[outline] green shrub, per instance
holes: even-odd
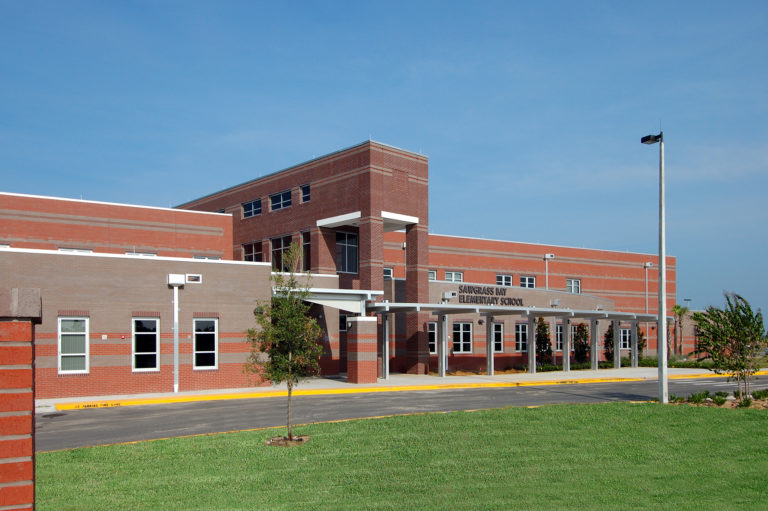
[[[726,403],[727,399],[726,400],[726,396],[719,396],[720,392],[719,391],[717,396],[716,394],[712,401],[718,406],[721,406]]]
[[[747,397],[738,402],[737,405],[740,408],[748,408],[750,407],[752,403],[752,399]]]
[[[729,395],[729,393],[724,391],[717,391],[715,394],[716,398],[717,397],[727,398]]]
[[[707,398],[710,398],[710,394],[709,391],[703,391],[701,392],[694,393],[688,396],[688,402],[692,403],[699,404],[703,403]]]
[[[678,396],[673,394],[669,394],[669,398],[668,398],[670,403],[681,403],[685,402],[685,398],[681,396]]]
[[[762,400],[764,399],[768,399],[768,389],[764,389],[760,390],[754,391],[752,393],[753,398]]]

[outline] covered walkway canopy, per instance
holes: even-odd
[[[389,378],[389,315],[393,313],[428,312],[438,317],[437,327],[438,367],[439,376],[446,377],[448,357],[447,344],[447,317],[452,314],[472,313],[486,316],[486,358],[488,375],[494,375],[493,332],[492,328],[493,318],[500,316],[520,316],[528,319],[528,372],[536,373],[535,348],[535,322],[538,317],[551,317],[562,318],[566,327],[573,318],[590,320],[590,358],[593,371],[598,369],[597,341],[599,337],[598,320],[613,321],[614,367],[619,368],[621,364],[619,344],[620,340],[620,321],[630,322],[632,326],[631,353],[632,367],[638,367],[637,326],[639,322],[657,322],[657,315],[597,310],[576,310],[564,308],[546,308],[515,306],[470,306],[461,304],[376,302],[367,304],[367,311],[382,315],[384,329],[383,356],[383,372],[385,378]],[[563,327],[563,353],[570,353],[570,347],[572,342],[570,328]],[[563,356],[563,371],[570,371],[570,357]]]

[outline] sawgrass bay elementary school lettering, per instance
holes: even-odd
[[[508,289],[504,287],[460,285],[458,297],[460,303],[487,305],[516,306],[523,306],[523,299],[518,297],[506,297]]]

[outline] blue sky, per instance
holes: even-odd
[[[668,253],[678,258],[678,302],[691,297],[693,308],[723,304],[722,291],[736,291],[768,313],[766,246],[768,167],[768,3],[762,2],[331,2],[68,1],[52,2],[0,0],[0,190],[161,206],[171,206],[370,138],[430,156],[430,230],[437,233],[655,253],[657,249],[658,148],[639,144],[642,135],[665,132],[668,199]]]

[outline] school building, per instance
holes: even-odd
[[[603,356],[604,333],[613,327],[614,365],[624,356],[636,365],[638,328],[648,340],[644,355],[656,355],[657,255],[431,234],[428,230],[428,157],[373,141],[368,141],[211,194],[170,209],[0,192],[0,288],[38,288],[42,299],[42,321],[35,329],[35,378],[38,398],[235,388],[256,384],[242,369],[249,349],[244,332],[255,325],[252,309],[272,296],[271,272],[283,270],[282,253],[293,243],[301,244],[303,269],[309,274],[312,312],[324,329],[322,371],[326,375],[345,374],[351,382],[373,382],[394,372],[450,374],[454,370],[497,372],[525,366],[535,372],[533,338],[539,317],[549,324],[556,361],[568,369],[573,360],[573,335],[581,323],[590,331],[590,360],[593,368]],[[676,302],[676,259],[668,256],[668,313]],[[694,348],[691,334],[672,345],[673,353],[686,354]]]

